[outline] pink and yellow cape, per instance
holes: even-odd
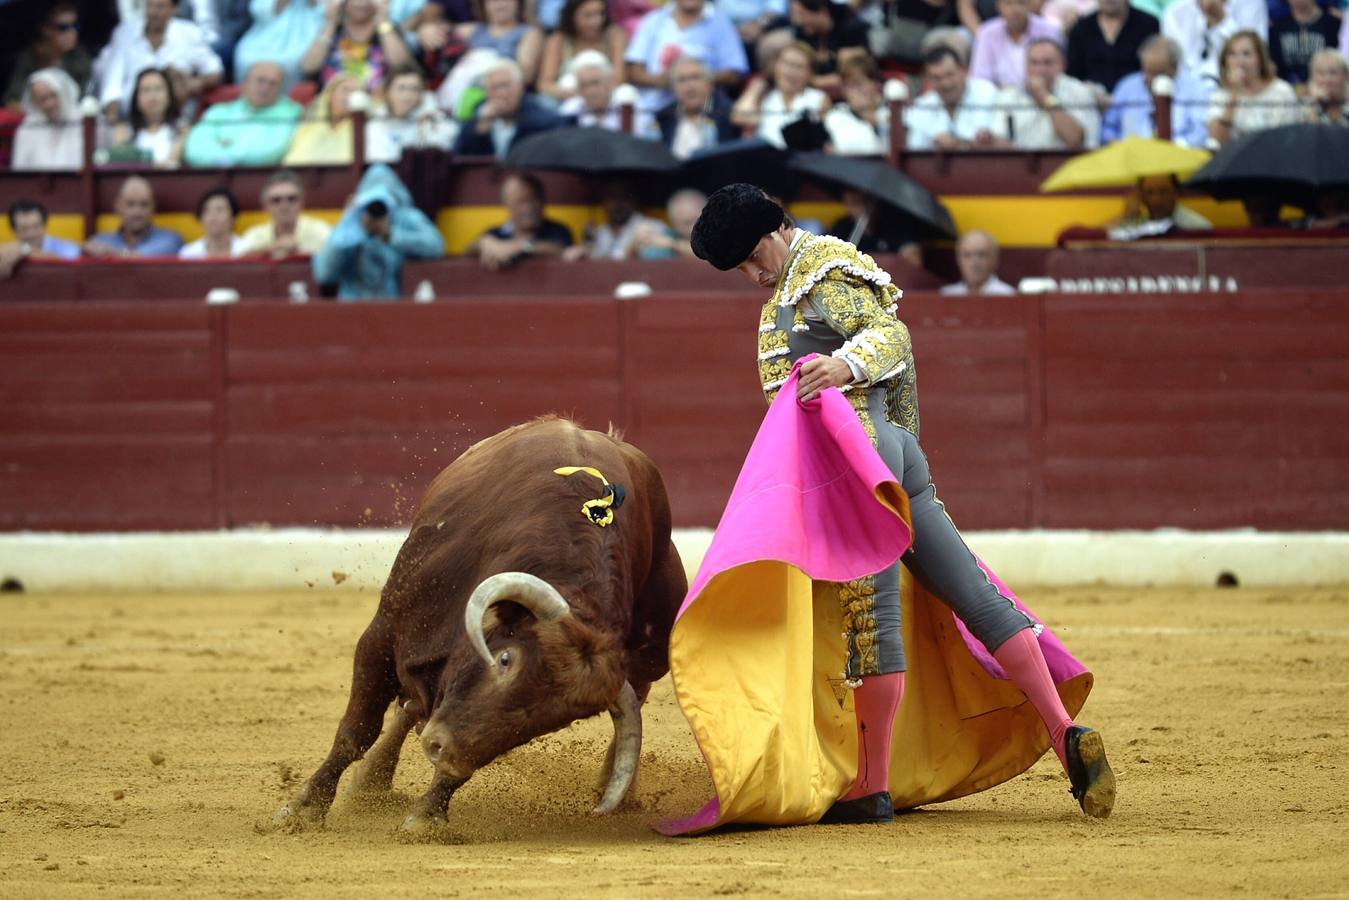
[[[876,574],[899,559],[911,543],[908,500],[900,484],[876,452],[848,401],[832,388],[805,405],[796,401],[796,369],[770,408],[750,450],[709,549],[681,607],[671,636],[670,661],[676,696],[709,767],[717,796],[693,816],[658,826],[666,834],[698,833],[729,823],[784,825],[814,823],[856,779],[856,731],[851,692],[844,683],[843,609],[831,584]],[[905,696],[895,722],[891,762],[891,791],[896,809],[957,798],[998,784],[1028,769],[1049,748],[1047,732],[1027,699],[945,605],[903,573],[902,630],[908,665]],[[1076,716],[1091,688],[1092,676],[1045,627],[1037,637],[1068,713]],[[996,586],[1025,610],[1019,600],[985,567]]]

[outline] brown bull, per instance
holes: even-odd
[[[350,698],[327,759],[273,820],[282,826],[323,820],[344,769],[370,751],[355,777],[352,791],[388,791],[407,732],[420,722],[422,747],[436,768],[432,783],[403,824],[414,832],[445,822],[449,799],[472,773],[509,749],[607,709],[615,722],[610,778],[597,811],[608,812],[619,804],[635,773],[641,742],[640,706],[652,682],[666,674],[669,632],[687,581],[671,537],[670,513],[662,479],[648,456],[613,436],[584,430],[567,420],[548,417],[515,427],[474,445],[435,478],[426,495],[392,569],[373,620],[357,644]],[[586,471],[556,474],[562,467],[591,467],[613,487]],[[385,710],[397,699],[390,727],[380,736]]]

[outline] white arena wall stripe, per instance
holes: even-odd
[[[401,530],[252,529],[211,532],[74,534],[26,532],[0,535],[0,578],[12,589],[40,592],[109,591],[217,592],[337,589],[371,591],[380,589],[407,532]],[[1175,530],[1099,532],[1043,530],[967,532],[968,543],[1009,583],[1016,586],[1118,585],[1123,586],[1210,586],[1228,575],[1242,586],[1305,586],[1349,583],[1349,532],[1260,532],[1249,530],[1198,532]],[[691,576],[712,538],[710,529],[677,530],[674,538]]]

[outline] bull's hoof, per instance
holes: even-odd
[[[313,804],[292,800],[281,807],[271,819],[270,830],[288,833],[300,833],[306,831],[322,829],[326,811],[318,808]]]
[[[415,809],[400,824],[397,835],[400,840],[409,843],[432,843],[455,844],[464,842],[462,838],[450,830],[447,818]]]

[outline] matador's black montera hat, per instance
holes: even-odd
[[[691,246],[696,255],[723,272],[732,269],[744,262],[754,250],[760,239],[782,225],[784,218],[783,208],[767,197],[761,188],[747,183],[734,183],[720,188],[709,197],[691,233]]]

